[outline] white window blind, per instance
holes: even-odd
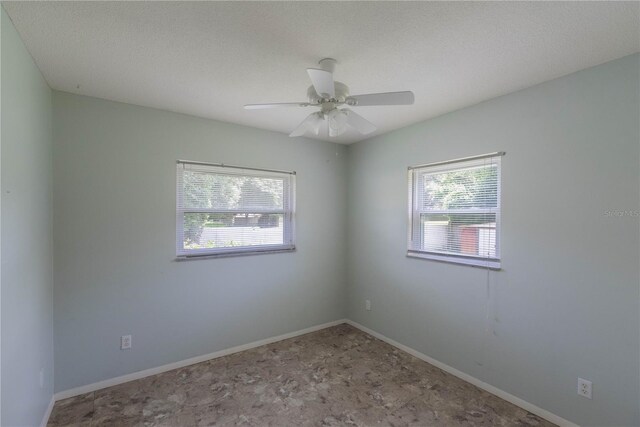
[[[177,161],[177,200],[176,221],[177,253],[178,257],[185,257],[238,254],[290,250],[295,249],[294,239],[295,173],[246,168],[181,161]]]
[[[501,157],[503,152],[409,168],[409,218],[408,255],[417,257],[500,269],[500,175]]]

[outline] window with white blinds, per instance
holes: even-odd
[[[294,240],[295,173],[218,165],[213,165],[194,162],[177,161],[177,203],[176,218],[177,256],[185,258],[199,256],[226,255],[280,251],[295,249]]]
[[[409,219],[408,256],[417,257],[497,269],[500,265],[500,177],[501,157],[504,153],[500,152],[469,158],[414,167],[409,167]]]

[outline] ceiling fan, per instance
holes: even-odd
[[[319,61],[320,69],[308,68],[307,72],[311,80],[312,84],[307,91],[308,102],[256,104],[248,104],[243,107],[248,110],[287,107],[320,107],[320,110],[309,114],[289,136],[294,137],[303,135],[308,131],[318,136],[323,122],[328,121],[328,136],[333,137],[343,134],[349,126],[364,135],[375,132],[376,126],[349,108],[338,108],[344,105],[351,107],[362,106],[403,105],[410,105],[414,103],[414,94],[410,91],[379,93],[359,95],[350,95],[348,86],[333,79],[333,72],[337,61],[328,57]]]

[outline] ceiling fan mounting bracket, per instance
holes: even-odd
[[[321,59],[318,63],[323,70],[333,73],[335,70],[335,66],[337,63],[336,59],[330,58],[323,58],[325,59]]]

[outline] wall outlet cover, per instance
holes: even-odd
[[[578,387],[577,391],[580,396],[590,399],[592,399],[592,382],[581,378],[578,378]]]
[[[132,336],[130,335],[123,335],[125,336],[121,336],[121,349],[130,349],[132,345]]]

